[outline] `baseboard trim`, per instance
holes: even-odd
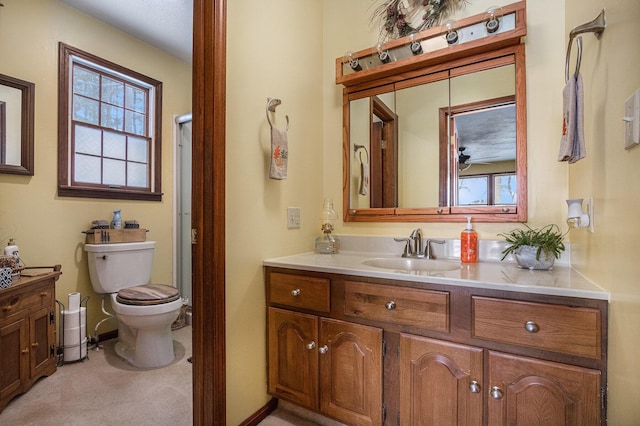
[[[114,339],[118,337],[118,331],[117,329],[115,330],[107,331],[107,332],[99,334],[98,337],[98,342],[102,342],[107,340]]]
[[[269,402],[241,423],[239,426],[256,426],[277,408],[278,404],[278,398],[272,398]]]

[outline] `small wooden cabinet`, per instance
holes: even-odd
[[[56,370],[55,282],[61,273],[57,265],[52,272],[33,277],[22,277],[14,281],[11,287],[0,290],[0,411],[2,411],[13,397],[28,390],[39,377],[52,375]]]
[[[397,281],[266,267],[266,284],[268,309],[269,393],[350,425],[530,425],[535,424],[598,425],[606,423],[607,301],[402,281]]]

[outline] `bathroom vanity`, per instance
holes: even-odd
[[[41,376],[49,376],[55,372],[57,363],[56,350],[55,283],[61,274],[61,265],[56,265],[51,272],[44,272],[36,276],[15,278],[11,287],[0,290],[0,412],[4,409],[11,399],[17,395],[26,392]]]
[[[324,255],[309,253],[264,261],[268,323],[268,393],[347,424],[370,425],[457,424],[471,425],[528,424],[570,424],[593,425],[606,423],[606,387],[608,294],[567,266],[556,266],[553,271],[528,271],[508,262],[484,262],[465,266],[456,261],[443,261],[431,271],[382,269],[364,264],[370,255],[359,253]]]

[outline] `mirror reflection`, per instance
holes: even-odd
[[[457,220],[455,215],[486,214],[489,221],[516,220],[517,210],[526,208],[526,199],[519,199],[519,192],[526,197],[526,187],[520,186],[526,173],[526,149],[524,87],[517,93],[518,81],[524,82],[524,67],[516,67],[516,55],[525,53],[517,48],[515,54],[493,58],[448,69],[408,78],[402,76],[391,84],[348,93],[345,114],[346,139],[345,148],[348,152],[348,213],[345,220],[429,220],[429,216],[441,216],[433,220]],[[508,213],[515,216],[502,218],[495,216]],[[518,128],[518,116],[522,127]]]
[[[34,84],[8,76],[0,74],[0,173],[33,175],[33,144]]]

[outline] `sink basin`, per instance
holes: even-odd
[[[445,261],[424,259],[422,258],[373,258],[362,261],[364,265],[405,272],[440,272],[457,270],[461,268],[461,264]]]

